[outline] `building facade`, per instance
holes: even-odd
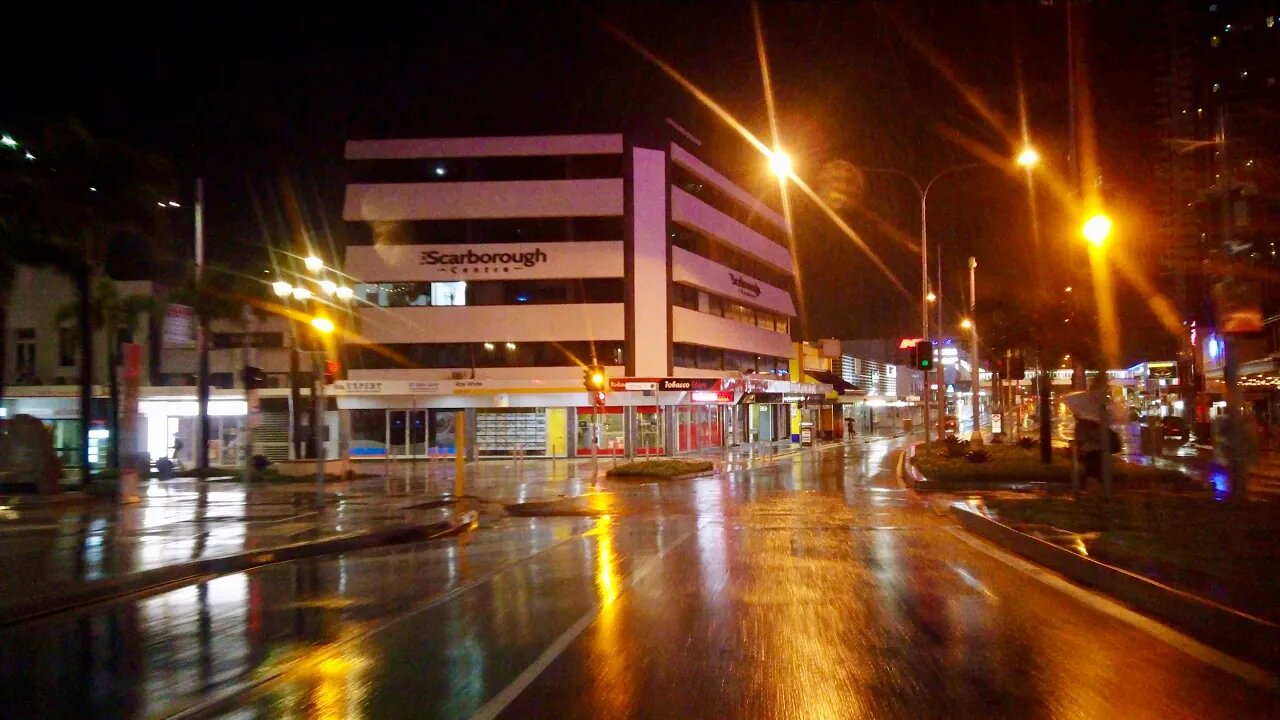
[[[49,269],[22,267],[17,270],[8,316],[4,374],[6,382],[0,417],[28,414],[49,426],[56,451],[66,468],[78,465],[80,437],[79,388],[81,350],[75,322],[76,291],[70,279]],[[108,341],[140,346],[139,448],[154,458],[172,456],[188,467],[195,463],[195,445],[197,356],[194,340],[194,318],[166,323],[175,313],[154,313],[137,317],[111,332],[100,327],[93,337],[92,415],[89,436],[90,464],[104,466],[111,439]],[[236,465],[241,461],[249,409],[241,371],[247,362],[264,369],[270,389],[262,391],[261,413],[255,435],[255,451],[274,459],[288,458],[289,353],[291,334],[284,318],[249,316],[242,322],[216,321],[210,332],[210,456],[215,465]],[[116,291],[122,298],[132,295],[155,297],[163,291],[150,281],[115,281]],[[330,423],[336,423],[336,413],[331,413]]]
[[[473,457],[589,455],[597,419],[601,427],[600,452],[633,455],[668,454],[747,442],[790,438],[790,410],[783,398],[807,390],[790,379],[793,267],[783,216],[698,157],[671,133],[582,135],[349,141],[346,150],[354,181],[347,186],[344,216],[363,237],[346,249],[344,270],[356,285],[358,339],[345,345],[346,380],[332,387],[348,429],[352,457],[416,457],[453,450],[457,418],[469,426]],[[614,385],[600,418],[595,417],[583,385],[583,368],[602,365]]]

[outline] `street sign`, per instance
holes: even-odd
[[[609,385],[611,391],[654,391],[658,389],[658,379],[626,378],[609,378]]]

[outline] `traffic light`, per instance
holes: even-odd
[[[1011,356],[1009,360],[1008,373],[1008,377],[1015,380],[1023,380],[1026,375],[1025,360],[1020,351]]]
[[[245,389],[262,389],[267,387],[267,380],[265,371],[259,367],[249,366],[245,366],[242,372],[242,378]]]
[[[914,346],[913,357],[913,363],[916,368],[927,371],[933,369],[934,353],[934,343],[929,340],[921,340]]]
[[[596,365],[584,367],[584,386],[594,407],[601,408],[606,404],[608,384],[608,379],[603,367]]]
[[[990,361],[990,371],[1004,378],[1008,378],[1008,363],[1006,357],[996,357]]]
[[[340,370],[340,366],[337,360],[326,360],[324,368],[324,384],[329,385],[334,383]]]

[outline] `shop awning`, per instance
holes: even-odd
[[[859,387],[844,380],[841,376],[834,372],[811,370],[806,370],[805,374],[811,377],[819,383],[831,385],[835,391],[840,394],[855,392],[860,391]]]

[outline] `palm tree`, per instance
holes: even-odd
[[[121,357],[121,329],[131,336],[136,335],[139,318],[145,316],[152,318],[160,315],[162,306],[152,295],[121,295],[114,281],[102,275],[94,284],[92,306],[93,310],[92,325],[103,332],[108,356],[107,370],[110,401],[109,422],[112,442],[107,465],[114,470],[120,468],[120,399],[119,364]],[[65,320],[76,318],[80,306],[76,303],[62,306],[56,310],[56,320],[60,326]]]
[[[5,218],[2,252],[12,258],[10,265],[28,264],[22,255],[28,251],[74,280],[78,296],[77,331],[82,340],[80,357],[81,483],[89,483],[88,432],[91,419],[91,377],[93,362],[93,291],[96,277],[104,272],[108,251],[121,240],[131,237],[156,238],[163,223],[157,204],[171,196],[167,164],[155,158],[94,137],[73,120],[49,126],[40,141],[23,152],[5,152],[0,160],[0,217]],[[5,280],[4,268],[0,266],[0,284]],[[0,302],[9,299],[0,294]]]
[[[183,284],[170,293],[170,300],[191,307],[202,331],[201,335],[208,343],[212,322],[223,321],[242,324],[246,321],[246,309],[252,307],[250,299],[260,294],[260,288],[251,287],[244,277],[226,268],[207,265],[199,275],[194,274],[188,277]],[[197,463],[200,470],[208,469],[208,411],[209,389],[207,383],[198,387],[198,435],[204,440],[203,447],[197,447]],[[200,352],[201,362],[207,362],[207,352]]]

